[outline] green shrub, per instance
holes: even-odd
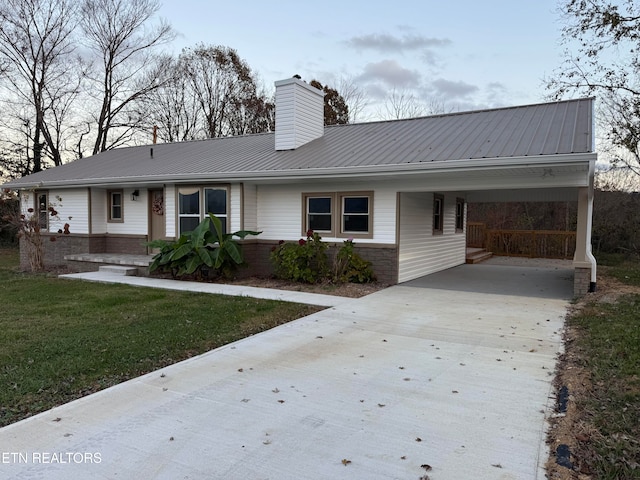
[[[352,238],[344,241],[343,245],[338,251],[335,258],[333,267],[334,269],[334,281],[337,283],[351,282],[352,283],[367,283],[375,280],[375,276],[371,267],[371,262],[365,260],[358,254],[354,250],[354,244]]]
[[[354,244],[352,239],[346,240],[336,254],[331,269],[326,253],[328,246],[315,231],[309,230],[306,239],[301,239],[296,243],[287,243],[280,241],[279,245],[273,248],[270,258],[274,266],[275,275],[280,278],[293,281],[311,283],[317,283],[325,280],[340,283],[350,282],[355,283],[367,283],[375,280],[375,276],[371,268],[371,262],[366,261],[354,251]]]
[[[330,273],[326,251],[328,247],[326,243],[321,241],[321,237],[315,232],[308,230],[306,239],[301,239],[296,243],[286,243],[282,240],[279,245],[272,250],[270,258],[274,266],[276,276],[284,279],[309,283],[316,283],[327,278]]]
[[[147,244],[150,248],[159,248],[160,252],[153,257],[153,261],[149,268],[150,272],[160,269],[164,271],[170,271],[174,277],[194,274],[201,277],[204,270],[211,268],[218,275],[230,278],[238,267],[245,264],[240,245],[233,237],[244,238],[249,235],[258,235],[262,232],[246,231],[239,231],[232,233],[223,233],[221,221],[211,213],[192,231],[183,233],[177,241],[156,240]]]

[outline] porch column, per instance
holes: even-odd
[[[591,243],[592,218],[593,206],[593,186],[581,187],[578,190],[578,207],[577,216],[576,247],[573,261],[574,271],[574,296],[582,296],[589,292],[595,291],[596,281],[596,260],[592,254]]]

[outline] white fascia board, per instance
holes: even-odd
[[[236,172],[216,172],[166,176],[156,175],[148,175],[136,177],[111,177],[80,180],[76,179],[34,183],[26,182],[16,182],[11,189],[66,188],[84,186],[92,187],[127,186],[146,184],[183,183],[234,182],[267,180],[271,182],[280,180],[285,181],[320,178],[373,177],[433,172],[445,173],[494,170],[506,168],[555,167],[581,164],[590,165],[595,164],[596,152],[555,156],[549,155],[452,160],[434,162],[348,167],[313,168],[286,170]]]

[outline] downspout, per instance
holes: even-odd
[[[589,172],[588,203],[588,213],[587,236],[587,249],[586,256],[591,265],[591,280],[589,288],[589,292],[596,292],[596,280],[597,262],[592,253],[592,234],[593,212],[594,190],[595,160],[590,161]]]
[[[597,263],[595,258],[592,253],[591,238],[592,240],[592,222],[593,208],[594,188],[593,184],[595,167],[595,159],[590,161],[589,168],[589,186],[578,188],[578,228],[576,234],[576,249],[574,257],[574,268],[590,269],[590,282],[588,292],[594,292],[596,289],[596,277]]]

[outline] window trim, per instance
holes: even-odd
[[[122,189],[118,189],[114,190],[107,190],[107,201],[108,205],[107,210],[107,219],[108,223],[124,223],[124,193]],[[114,205],[113,200],[113,194],[119,194],[121,203],[120,204],[120,217],[113,217],[113,209]]]
[[[444,232],[444,195],[435,193],[434,192],[433,199],[432,229],[433,235],[442,235]]]
[[[180,218],[199,218],[199,223],[206,217],[206,199],[205,190],[225,190],[226,194],[225,216],[226,220],[226,231],[223,233],[228,233],[230,230],[230,201],[231,189],[229,184],[214,184],[194,185],[191,184],[187,185],[176,185],[175,193],[176,199],[176,233],[178,238],[183,233],[180,229]],[[181,190],[188,190],[197,190],[199,194],[199,199],[198,204],[199,210],[198,214],[180,214],[180,196]],[[215,214],[220,218],[221,214]]]
[[[34,205],[35,215],[37,215],[39,226],[42,231],[49,231],[50,224],[49,205],[50,207],[49,196],[49,190],[39,190],[34,192]],[[46,199],[45,203],[44,210],[41,210],[40,205],[40,195],[44,195]],[[44,225],[43,222],[43,218],[44,220]]]
[[[331,202],[330,214],[331,218],[331,230],[315,230],[324,236],[335,237],[335,219],[336,213],[335,209],[336,201],[336,194],[332,192],[317,192],[312,193],[302,193],[303,209],[303,214],[302,235],[306,237],[307,231],[311,230],[309,223],[309,211],[308,207],[309,205],[308,201],[312,198],[330,198]]]
[[[456,200],[456,207],[455,216],[456,214],[455,223],[456,233],[464,233],[465,205],[465,199],[458,197]]]
[[[340,207],[339,223],[340,222],[338,231],[341,238],[348,238],[369,239],[373,238],[373,191],[368,191],[364,192],[340,192],[337,194]],[[345,213],[344,209],[345,205],[344,198],[357,198],[359,197],[366,197],[368,200],[368,211],[366,215],[368,219],[368,228],[367,232],[352,232],[343,230]]]
[[[302,192],[302,228],[301,232],[304,237],[309,229],[308,215],[309,217],[308,204],[308,198],[331,198],[331,231],[325,231],[317,230],[321,235],[326,237],[339,238],[369,239],[374,237],[373,231],[374,219],[374,191],[356,191],[328,192],[325,191],[321,192]],[[344,199],[350,197],[367,197],[368,201],[368,232],[351,232],[343,230],[344,220]]]

